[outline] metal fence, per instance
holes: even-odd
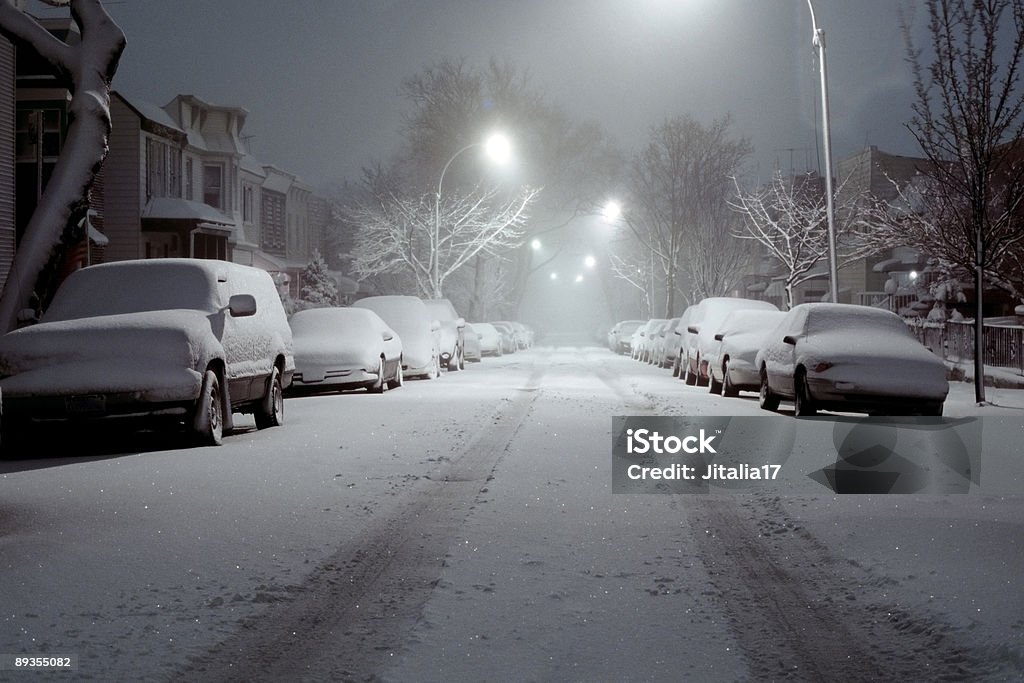
[[[974,322],[939,322],[917,319],[907,323],[922,343],[945,360],[962,363],[974,361]],[[1021,350],[1024,345],[1024,326],[1019,325],[987,324],[983,325],[983,359],[986,366],[1013,369],[1019,374],[1024,375],[1024,355]]]

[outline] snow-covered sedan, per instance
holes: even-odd
[[[363,298],[353,303],[352,307],[368,309],[374,312],[392,329],[396,332],[402,341],[403,366],[403,378],[420,377],[431,379],[440,376],[440,323],[430,316],[422,300],[414,296],[394,295],[383,295]]]
[[[465,319],[459,316],[454,307],[448,299],[425,299],[424,302],[431,317],[440,322],[440,362],[450,371],[464,370],[464,353]]]
[[[495,327],[489,323],[472,323],[472,328],[478,334],[481,353],[482,356],[499,356],[503,355],[503,345],[501,333]]]
[[[464,351],[463,353],[465,362],[481,362],[482,358],[481,341],[481,336],[473,325],[466,323],[464,327]]]
[[[289,321],[293,332],[295,361],[293,388],[328,388],[344,389],[365,387],[369,392],[378,393],[403,385],[402,354],[402,340],[374,311],[363,308],[332,308],[308,309],[295,313]]]
[[[717,343],[714,338],[725,318],[734,310],[778,310],[776,306],[770,302],[733,297],[709,297],[700,301],[692,311],[686,328],[683,332],[680,353],[681,375],[688,385],[707,386],[709,379],[707,357],[709,349]]]
[[[294,367],[291,333],[279,295],[268,272],[224,261],[191,259],[154,259],[116,262],[88,267],[73,273],[62,284],[40,323],[0,337],[0,387],[3,397],[3,430],[17,442],[31,423],[145,416],[184,423],[200,444],[219,445],[224,431],[232,427],[232,412],[254,413],[258,429],[282,424],[284,415],[283,389],[290,384]]]
[[[707,356],[709,376],[709,389],[712,394],[720,392],[723,396],[734,397],[742,390],[759,391],[760,377],[755,361],[757,353],[770,333],[781,321],[786,312],[771,310],[741,309],[731,312],[722,323],[714,338],[720,344],[711,346]]]
[[[812,303],[794,306],[770,334],[755,358],[760,375],[760,406],[767,410],[776,410],[781,399],[793,399],[797,416],[810,416],[823,409],[886,415],[918,414],[940,416],[949,389],[945,364],[918,341],[898,315],[881,309],[846,304]]]

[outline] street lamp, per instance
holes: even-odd
[[[540,240],[535,238],[531,241],[530,245],[532,250],[537,251],[541,249],[542,244]]]
[[[435,199],[435,223],[431,249],[433,284],[436,288],[439,281],[439,271],[440,213],[440,203],[443,181],[447,171],[456,158],[468,150],[483,146],[487,156],[494,162],[500,165],[507,163],[511,158],[512,150],[511,142],[508,137],[500,132],[491,134],[486,140],[467,144],[452,155],[442,169],[438,183]]]
[[[596,258],[592,255],[587,255],[584,260],[584,265],[589,269],[595,268],[596,263]]]
[[[620,203],[614,200],[609,200],[602,209],[602,215],[606,223],[612,223],[618,219],[621,216],[622,208]]]
[[[812,0],[807,0],[811,16],[813,34],[812,43],[818,49],[820,72],[822,103],[823,139],[825,160],[826,204],[828,232],[828,247],[830,292],[831,302],[838,303],[838,274],[836,236],[834,216],[832,159],[829,105],[827,83],[826,56],[824,34],[824,30],[818,27],[816,22]]]

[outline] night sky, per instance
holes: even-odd
[[[127,34],[128,42],[114,85],[129,95],[161,106],[180,93],[193,94],[213,103],[242,106],[251,112],[246,128],[253,152],[263,161],[296,173],[315,187],[358,177],[361,167],[388,160],[399,142],[404,104],[399,95],[400,81],[443,58],[462,58],[481,67],[494,56],[527,71],[534,86],[571,115],[603,124],[627,153],[646,143],[651,126],[680,113],[691,113],[703,122],[731,112],[737,134],[749,137],[757,149],[749,170],[763,179],[775,168],[817,168],[820,110],[819,76],[806,0],[404,0],[381,1],[297,0],[270,3],[247,0],[111,0],[106,7]],[[893,0],[815,0],[816,19],[826,32],[835,158],[840,159],[870,144],[895,153],[916,153],[905,127],[912,95],[898,8],[912,6]]]

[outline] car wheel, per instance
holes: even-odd
[[[810,397],[805,370],[799,369],[794,379],[794,395],[795,415],[798,417],[806,417],[817,415],[817,409]]]
[[[428,376],[428,379],[435,379],[439,378],[441,373],[440,360],[439,356],[435,355],[432,359],[432,363],[430,373]]]
[[[255,420],[258,430],[282,425],[284,421],[284,406],[282,382],[279,368],[275,366],[272,371],[268,384],[267,394],[255,412]]]
[[[680,371],[681,367],[679,354],[673,359],[672,370],[672,376],[677,379],[680,375]]]
[[[218,376],[213,370],[207,370],[204,375],[200,391],[191,421],[191,430],[198,445],[209,446],[218,446],[222,444],[223,432],[223,407]]]
[[[387,390],[388,385],[384,378],[385,365],[383,357],[379,361],[378,369],[377,373],[378,377],[376,381],[367,387],[369,393],[374,393],[379,394],[383,393]]]
[[[447,365],[447,369],[449,372],[462,370],[464,366],[462,363],[460,354],[457,348],[452,355]]]
[[[709,393],[714,394],[721,394],[723,383],[716,380],[713,373],[709,366],[709,382],[708,380]]]
[[[684,374],[685,372],[684,379],[686,385],[693,386],[697,384],[697,375],[692,372],[689,360],[687,356],[685,363]]]
[[[769,385],[766,369],[762,369],[761,374],[761,379],[759,399],[759,404],[760,408],[770,411],[775,411],[778,409],[780,400],[778,396],[773,393]]]
[[[738,396],[739,392],[731,382],[729,372],[729,364],[728,360],[723,363],[723,380],[721,384],[721,393],[723,397],[734,397]]]
[[[389,383],[389,388],[396,389],[404,386],[404,377],[401,357],[398,361],[393,379]]]

